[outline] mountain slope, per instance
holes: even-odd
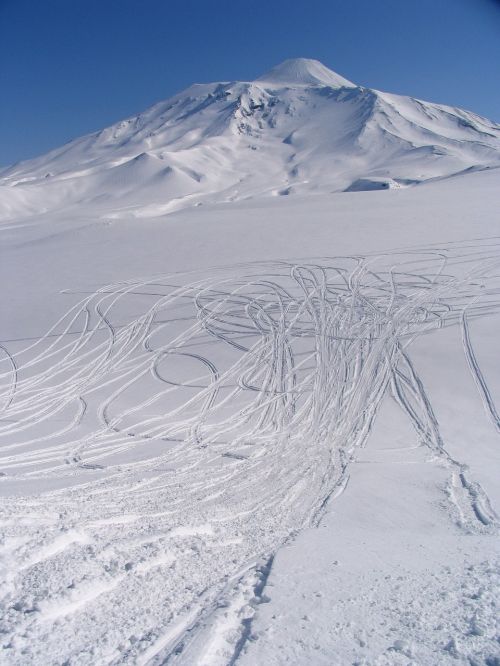
[[[192,205],[237,200],[255,196],[397,187],[455,174],[467,169],[500,165],[500,126],[470,112],[359,87],[313,60],[297,59],[282,63],[254,81],[197,84],[136,116],[75,140],[36,159],[26,161],[0,171],[0,218],[5,219],[85,205],[99,210],[103,216],[152,216]]]

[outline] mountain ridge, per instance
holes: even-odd
[[[403,187],[439,177],[447,177],[470,168],[483,168],[500,165],[500,125],[468,111],[357,86],[315,60],[299,58],[285,61],[254,81],[195,84],[141,113],[70,142],[39,157],[13,165],[0,172],[0,219],[8,219],[84,205],[101,209],[103,217],[129,215],[140,217],[160,215],[189,206],[264,196]]]

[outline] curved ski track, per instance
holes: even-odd
[[[4,480],[16,478],[27,492],[2,499],[3,644],[11,664],[44,663],[98,664],[187,662],[208,625],[224,606],[235,622],[221,639],[225,646],[218,663],[235,663],[263,590],[275,550],[300,529],[318,521],[327,500],[345,488],[349,463],[365,442],[383,395],[389,390],[437,461],[449,470],[449,496],[465,530],[482,532],[496,529],[497,519],[480,485],[467,477],[467,468],[447,453],[431,403],[407,350],[416,337],[449,325],[462,325],[465,354],[489,414],[498,429],[498,413],[472,348],[468,321],[498,310],[498,245],[481,241],[372,256],[332,257],[304,262],[266,262],[215,269],[184,285],[187,275],[169,275],[111,285],[89,294],[63,316],[44,337],[21,349],[18,342],[0,345],[0,461]],[[43,486],[37,494],[29,494],[30,483]]]

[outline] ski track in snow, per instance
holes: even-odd
[[[1,498],[3,537],[0,553],[4,650],[11,664],[42,663],[101,664],[182,662],[195,642],[205,640],[204,652],[217,662],[220,644],[233,646],[225,663],[235,664],[249,634],[252,617],[262,598],[274,551],[302,528],[318,522],[327,501],[346,488],[349,464],[367,438],[382,397],[388,390],[412,423],[433,462],[449,470],[449,516],[462,529],[472,533],[495,532],[499,522],[481,485],[471,478],[466,466],[448,454],[433,407],[410,356],[412,340],[447,325],[461,326],[465,354],[487,412],[498,429],[498,413],[472,347],[469,325],[474,318],[498,312],[500,246],[490,240],[392,252],[388,255],[326,258],[297,262],[266,262],[215,269],[200,276],[169,275],[105,286],[72,307],[45,336],[21,349],[19,341],[3,341],[0,360],[0,429],[2,482],[17,480],[22,488],[41,487],[36,493]]]

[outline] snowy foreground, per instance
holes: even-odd
[[[492,169],[406,189],[253,200],[208,206],[148,219],[95,217],[82,207],[70,217],[56,213],[4,223],[0,266],[2,295],[0,378],[1,414],[1,664],[177,664],[206,666],[273,664],[498,664],[498,552],[500,389],[498,334],[500,318],[500,170]]]

